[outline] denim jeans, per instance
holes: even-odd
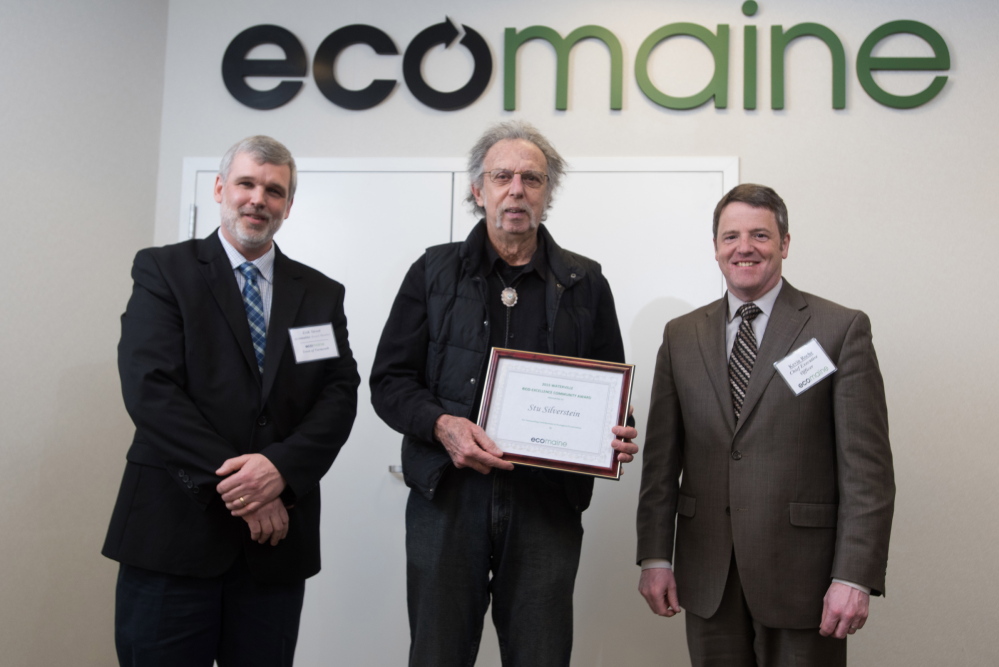
[[[448,469],[432,501],[412,490],[407,507],[406,524],[408,606],[411,632],[410,666],[418,667],[472,667],[475,662],[487,607],[492,599],[492,612],[504,667],[553,667],[569,665],[573,632],[572,599],[582,539],[581,514],[568,503],[560,473],[518,466],[513,472],[494,470],[487,476],[468,469]]]

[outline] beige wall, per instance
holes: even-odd
[[[134,250],[152,242],[168,2],[111,0],[85,2],[1,0],[0,13],[0,173],[6,213],[0,328],[4,383],[0,405],[0,495],[0,559],[6,571],[0,581],[0,662],[6,665],[111,665],[114,570],[99,554],[131,427],[121,404],[115,364],[118,318],[130,288],[129,269]]]
[[[997,223],[992,193],[999,176],[997,9],[978,0],[826,3],[818,0],[766,0],[752,21],[741,16],[739,2],[643,1],[538,3],[514,0],[493,7],[451,2],[304,2],[280,6],[255,0],[171,0],[167,32],[165,0],[157,3],[89,2],[86,9],[49,0],[30,4],[4,1],[0,52],[6,56],[1,101],[7,192],[16,192],[2,321],[7,386],[3,402],[3,562],[16,564],[0,588],[0,645],[22,665],[110,664],[113,564],[97,556],[130,432],[120,401],[114,367],[117,319],[127,297],[129,259],[138,247],[177,240],[182,157],[218,155],[238,137],[261,131],[279,137],[299,156],[461,156],[486,123],[510,116],[502,110],[502,28],[542,24],[566,33],[588,23],[613,30],[625,46],[625,109],[608,112],[606,54],[598,44],[583,44],[574,52],[569,111],[553,112],[554,76],[545,45],[529,44],[521,53],[520,109],[513,115],[535,121],[566,156],[737,155],[743,180],[772,184],[789,202],[792,243],[785,273],[796,286],[869,312],[886,381],[899,487],[886,598],[873,601],[871,623],[850,643],[854,665],[987,665],[999,662],[991,592],[999,586],[994,564],[999,540],[992,490],[999,460],[996,420],[998,358],[990,344],[999,324],[995,303]],[[466,110],[447,114],[426,109],[401,86],[386,103],[367,112],[347,112],[324,100],[310,78],[297,98],[279,110],[259,113],[235,102],[221,85],[220,58],[231,37],[250,25],[276,22],[299,36],[310,57],[328,32],[351,23],[370,23],[389,33],[400,47],[446,13],[483,33],[498,63],[485,96]],[[632,63],[639,44],[655,27],[675,21],[733,25],[731,108],[670,112],[649,103],[634,83]],[[952,49],[950,80],[940,97],[916,111],[896,111],[878,105],[861,90],[853,70],[860,43],[876,26],[893,19],[917,19],[938,29]],[[579,627],[575,665],[662,664],[664,654],[685,658],[680,621],[655,619],[633,591],[638,571],[623,561],[599,589],[584,589],[576,606],[606,605],[607,627]],[[817,43],[798,43],[790,50],[786,110],[768,110],[767,27],[809,21],[825,24],[839,35],[848,53],[847,110],[830,109],[828,56]],[[630,541],[638,474],[635,469],[617,486],[600,488],[588,521],[583,567],[611,541]],[[708,63],[692,44],[670,46],[678,68],[670,71],[665,58],[653,71],[662,87],[690,94],[704,84]],[[760,110],[741,110],[741,25],[760,26]],[[401,79],[401,59],[379,59],[356,52],[348,59],[359,87],[374,76]],[[398,598],[395,592],[345,590],[342,598],[325,600],[328,619],[351,616],[340,607],[355,596]],[[406,629],[369,617],[356,621],[395,646],[404,646]],[[434,66],[460,84],[465,60],[432,53]],[[329,651],[344,650],[354,640],[343,625],[329,624]],[[929,80],[927,75],[898,75],[885,86],[913,92]],[[706,220],[704,253],[711,253]],[[649,369],[653,359],[630,360]]]

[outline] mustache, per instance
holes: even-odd
[[[254,208],[256,207],[241,207],[236,211],[241,215],[252,215],[260,218],[269,224],[272,220],[272,217],[270,213],[265,210]]]

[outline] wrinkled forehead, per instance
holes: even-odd
[[[532,142],[522,139],[504,139],[494,144],[487,153],[484,160],[484,166],[487,171],[495,169],[508,169],[517,170],[532,169],[544,172],[547,168],[547,162],[541,150]]]

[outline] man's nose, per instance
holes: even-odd
[[[250,204],[254,206],[260,207],[264,205],[265,197],[265,189],[261,186],[259,187],[254,187],[250,192]]]
[[[524,187],[521,174],[514,173],[509,192],[512,196],[522,197],[524,193]]]

